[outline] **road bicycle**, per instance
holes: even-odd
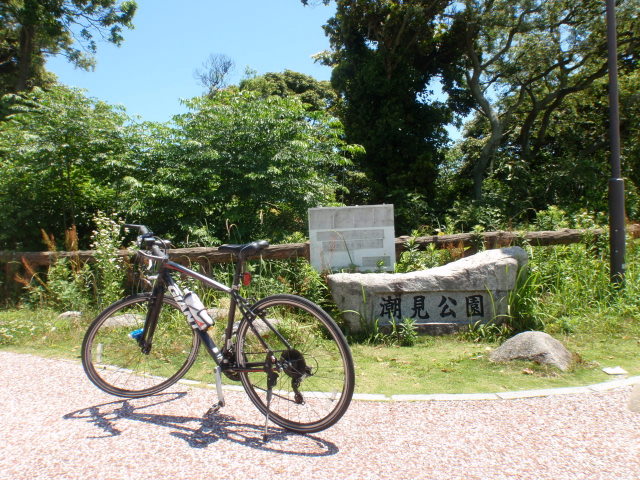
[[[241,285],[250,282],[250,274],[246,269],[246,260],[257,255],[270,245],[265,241],[220,246],[217,250],[235,256],[235,268],[231,287],[168,259],[168,242],[154,235],[146,226],[129,224],[125,228],[137,230],[138,255],[146,262],[146,278],[151,286],[151,291],[129,296],[114,303],[101,312],[89,326],[82,345],[82,364],[89,379],[103,391],[120,397],[137,398],[154,394],[164,390],[182,378],[194,363],[202,344],[215,363],[214,372],[218,401],[209,412],[214,412],[225,405],[221,375],[241,383],[251,401],[265,417],[265,441],[270,421],[291,431],[305,433],[321,431],[335,424],[345,413],[352,399],[355,380],[353,359],[345,337],[334,321],[321,307],[302,297],[288,294],[274,294],[254,302],[240,295]],[[178,274],[192,278],[204,285],[229,295],[230,303],[226,326],[218,345],[211,334],[214,321],[196,294],[178,284]],[[241,319],[236,322],[236,312]]]

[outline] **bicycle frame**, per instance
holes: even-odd
[[[231,299],[226,328],[224,334],[225,343],[222,347],[222,351],[207,332],[208,329],[202,330],[196,327],[193,328],[200,338],[208,353],[222,371],[235,373],[246,372],[270,372],[278,365],[273,350],[253,324],[254,318],[259,317],[287,348],[291,349],[289,342],[271,324],[266,318],[260,316],[259,312],[253,311],[247,300],[238,293],[243,267],[243,261],[237,261],[232,287],[227,286],[213,279],[170,260],[165,260],[161,265],[153,287],[151,300],[152,304],[148,310],[142,337],[138,340],[142,351],[147,354],[151,348],[155,329],[165,293],[168,289],[184,316],[190,316],[189,310],[183,299],[183,292],[172,277],[170,272],[174,271],[193,278],[211,288],[229,294]],[[231,350],[236,307],[239,307],[244,319],[249,319],[251,328],[262,345],[271,354],[264,362],[248,364],[244,367],[240,367],[232,357],[224,356]]]

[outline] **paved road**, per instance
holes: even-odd
[[[215,391],[179,385],[161,395],[139,400],[121,400],[102,393],[90,384],[77,363],[0,351],[0,479],[206,479],[229,478],[266,479],[282,478],[331,479],[492,479],[579,479],[636,480],[640,478],[640,414],[629,410],[630,387],[609,391],[526,399],[479,401],[355,402],[340,423],[327,431],[307,436],[295,435],[275,428],[270,442],[261,443],[263,419],[241,393],[229,392],[223,414],[207,418],[203,414],[215,398]]]

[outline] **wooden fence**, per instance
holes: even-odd
[[[607,232],[601,229],[582,230],[576,229],[565,229],[558,231],[513,232],[505,231],[414,237],[402,236],[395,239],[396,254],[398,255],[406,249],[409,240],[421,250],[433,244],[437,249],[450,248],[467,248],[472,252],[482,245],[489,249],[525,243],[535,246],[563,245],[577,243],[586,238],[597,238]],[[0,251],[0,264],[9,265],[17,265],[23,259],[35,267],[48,265],[60,258],[73,258],[82,261],[92,261],[95,252],[91,249],[72,252],[24,252]],[[231,255],[220,252],[214,247],[170,249],[168,253],[172,260],[182,263],[226,263],[231,261]],[[262,259],[281,259],[310,258],[309,242],[303,243],[273,245],[262,251]],[[627,227],[627,234],[633,238],[640,238],[640,225],[632,224]],[[121,250],[118,256],[125,257],[133,256],[133,251]]]

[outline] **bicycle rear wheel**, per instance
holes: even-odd
[[[287,429],[303,433],[316,432],[330,427],[342,417],[351,402],[355,380],[353,361],[350,350],[342,332],[328,314],[315,304],[301,297],[283,294],[267,297],[257,302],[252,308],[258,316],[252,321],[244,319],[239,326],[237,336],[237,360],[239,367],[250,369],[253,365],[260,371],[240,373],[241,382],[250,399],[263,414],[269,413],[269,418],[275,423]],[[274,353],[274,369],[278,379],[274,381],[270,405],[267,398],[268,376],[264,368],[270,351]],[[288,346],[265,323],[272,325],[287,342]],[[269,351],[264,347],[261,338],[269,345]]]
[[[200,339],[190,326],[175,302],[165,296],[159,315],[150,351],[145,355],[135,338],[144,326],[147,311],[150,305],[151,294],[146,293],[128,297],[117,302],[108,307],[93,321],[85,335],[82,348],[82,361],[85,372],[91,381],[102,390],[113,395],[130,398],[142,397],[160,392],[178,381],[189,369],[196,359],[200,343]]]

